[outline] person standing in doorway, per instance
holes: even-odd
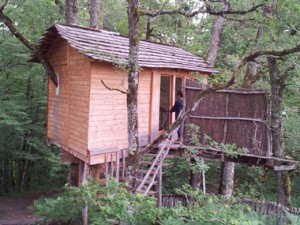
[[[175,119],[177,119],[179,115],[183,108],[184,103],[183,99],[183,95],[182,91],[178,91],[177,94],[177,98],[174,105],[171,109],[170,112],[175,112]],[[181,141],[181,125],[178,129],[177,133],[178,135],[178,140],[176,141]]]

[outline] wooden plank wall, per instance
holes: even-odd
[[[88,125],[89,100],[90,86],[90,59],[68,46],[66,42],[60,39],[58,39],[52,48],[48,53],[47,58],[59,76],[59,94],[56,96],[56,89],[53,83],[49,79],[48,86],[48,108],[47,131],[47,137],[50,142],[54,143],[82,160],[87,160],[87,147]]]
[[[138,111],[139,119],[138,117],[139,127],[139,142],[140,146],[143,146],[149,144],[150,138],[149,127],[150,129],[150,123],[151,101],[151,89],[152,71],[149,69],[143,69],[140,73],[139,81],[138,100]]]
[[[56,95],[56,90],[55,86],[52,81],[48,78],[48,91],[47,114],[47,138],[63,147],[68,147],[68,133],[69,129],[68,124],[68,116],[69,112],[68,101],[69,92],[68,87],[67,70],[67,43],[61,40],[56,40],[55,48],[50,49],[48,53],[47,57],[50,63],[58,75],[60,79],[60,91],[59,95]]]
[[[70,107],[69,126],[69,147],[76,152],[84,156],[87,156],[88,130],[88,125],[90,90],[90,59],[72,48],[69,47],[68,56],[69,61],[68,64],[68,73],[70,85],[69,86],[70,92],[69,109]]]
[[[123,94],[117,91],[111,91],[104,87],[104,86],[101,82],[102,79],[108,87],[126,90],[127,86],[127,72],[113,67],[110,63],[98,62],[93,62],[91,68],[91,81],[90,102],[89,123],[88,148],[93,156],[92,163],[97,163],[104,162],[104,155],[98,155],[107,152],[115,151],[127,148],[127,117],[126,94]],[[139,92],[138,102],[139,106],[139,127],[140,145],[145,145],[149,143],[150,101],[151,70],[144,70],[140,73]]]
[[[47,136],[49,141],[53,143],[82,160],[92,164],[105,163],[105,153],[119,152],[119,151],[127,148],[127,118],[126,95],[116,91],[109,91],[101,82],[102,79],[108,87],[126,90],[127,86],[127,75],[126,71],[113,67],[111,63],[101,62],[97,61],[93,62],[89,58],[70,47],[64,40],[58,39],[48,53],[47,57],[50,62],[59,76],[60,82],[58,95],[55,94],[56,89],[53,83],[49,80],[48,105],[48,115]],[[140,146],[146,145],[157,136],[158,127],[154,123],[158,121],[158,115],[154,108],[159,111],[159,93],[160,87],[159,83],[161,74],[174,75],[184,77],[189,74],[186,72],[161,69],[155,70],[143,68],[140,73],[138,104],[139,116],[139,128]],[[156,130],[153,134],[153,128]]]
[[[121,86],[122,80],[122,75],[111,69],[111,64],[107,63],[100,63],[96,62],[91,64],[91,80],[90,103],[89,121],[88,123],[89,127],[88,140],[88,148],[92,153],[90,154],[99,153],[103,153],[113,149],[117,150],[125,147],[127,143],[127,124],[126,101],[126,95],[116,91],[111,91],[105,88],[101,82],[101,78],[105,83],[106,85],[112,88],[126,89]],[[126,83],[123,84],[126,88]],[[126,82],[125,78],[124,82]]]

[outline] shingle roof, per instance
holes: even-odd
[[[103,61],[115,63],[122,63],[127,64],[128,59],[129,45],[128,37],[102,31],[98,31],[86,28],[66,25],[56,24],[48,29],[43,35],[39,43],[39,48],[44,56],[45,55],[53,43],[54,40],[58,35],[64,39],[74,48],[93,59]],[[207,65],[205,61],[199,57],[192,54],[178,47],[146,41],[140,41],[138,62],[140,67],[159,68],[182,69],[186,70],[212,73],[216,71],[213,68]],[[33,61],[39,61],[37,57],[33,56]]]

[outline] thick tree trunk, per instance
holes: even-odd
[[[260,79],[260,74],[258,71],[258,63],[254,61],[247,63],[247,67],[243,80],[242,87],[245,88],[251,88],[254,83],[258,80]],[[256,44],[255,52],[261,49],[261,46],[259,42],[264,31],[264,26],[262,25],[261,24],[258,28],[255,40]]]
[[[66,9],[66,18],[65,20],[66,24],[71,25],[78,25],[77,8],[77,0],[67,0],[65,1]]]
[[[269,71],[271,86],[271,125],[272,145],[273,153],[275,157],[284,158],[284,146],[282,130],[282,119],[281,115],[283,91],[285,87],[285,79],[286,75],[280,76],[277,62],[276,58],[272,57],[268,57],[268,63]],[[277,189],[277,201],[282,204],[286,206],[290,205],[290,180],[288,172],[276,171]]]
[[[217,55],[221,45],[222,37],[222,30],[224,25],[225,19],[223,16],[218,16],[215,21],[213,27],[211,35],[210,45],[208,53],[206,60],[207,62],[210,66],[214,66],[216,62]],[[220,183],[219,189],[219,193],[224,195],[228,197],[232,195],[233,189],[234,170],[235,164],[231,162],[223,162],[222,165]],[[224,4],[223,10],[228,10],[229,8],[229,3],[227,0],[223,0],[223,4]]]
[[[212,30],[210,44],[208,52],[206,59],[207,63],[211,66],[214,66],[215,64],[218,52],[221,45],[222,33],[222,31],[225,19],[223,16],[218,16],[215,21]],[[223,0],[223,2],[224,6],[222,10],[228,10],[229,6],[229,2],[227,0]]]
[[[151,39],[151,34],[153,30],[151,27],[151,18],[152,17],[148,16],[146,18],[146,38],[144,39],[149,40]]]
[[[103,0],[88,0],[88,4],[90,19],[90,27],[94,29],[100,30],[103,29],[103,3],[104,5]]]
[[[21,167],[19,168],[20,178],[21,183],[20,184],[20,192],[22,192],[26,190],[26,186],[27,188],[29,186],[28,182],[29,176],[29,172],[30,160],[28,159],[22,159]],[[23,152],[30,155],[32,152],[32,148],[28,145],[28,141],[27,140],[30,136],[31,135],[31,131],[27,131],[24,136],[23,138],[22,151]]]
[[[222,31],[225,19],[223,16],[218,16],[214,24],[213,30],[211,35],[211,39],[209,51],[207,58],[207,63],[208,61],[209,65],[214,66],[215,64],[218,52],[221,45]],[[221,176],[219,190],[219,194],[225,195],[226,197],[230,197],[232,194],[233,190],[233,186],[234,172],[235,164],[231,162],[223,162],[221,168]],[[223,9],[228,11],[229,5],[229,1],[225,0],[223,1],[224,5]]]
[[[242,86],[244,88],[251,88],[252,84],[256,82],[260,77],[258,72],[257,69],[258,66],[256,62],[249,62],[247,65],[247,67],[243,81]]]
[[[138,128],[138,107],[137,103],[138,99],[138,87],[139,79],[138,74],[139,70],[138,63],[139,39],[139,25],[138,4],[139,0],[128,0],[128,8],[129,34],[129,49],[128,72],[128,87],[127,102],[128,124],[128,148],[129,152],[127,164],[127,182],[129,191],[134,191],[135,188],[136,174],[139,164],[139,151]]]
[[[3,176],[3,192],[5,193],[9,193],[11,190],[11,180],[10,173],[11,175],[10,170],[11,169],[10,166],[9,159],[5,159],[4,161],[3,159],[3,174],[2,172]]]
[[[228,197],[232,196],[233,191],[234,179],[235,164],[231,162],[224,162],[223,164],[222,162],[221,172],[221,176],[219,190],[219,194],[226,196],[224,197]]]
[[[202,179],[202,173],[199,171],[194,171],[190,170],[190,178],[189,182],[193,189],[196,190],[200,188],[201,187]],[[195,159],[191,158],[190,160],[192,164],[195,163]]]
[[[214,24],[212,31],[210,44],[208,54],[206,58],[207,63],[212,66],[215,65],[216,60],[219,48],[220,48],[222,35],[222,28],[224,24],[225,18],[221,16],[218,16],[215,21]]]

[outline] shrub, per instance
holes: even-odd
[[[80,223],[81,211],[87,204],[89,215],[89,224],[94,225],[100,225],[109,224],[113,221],[119,224],[134,225],[149,225],[153,224],[166,225],[248,225],[269,225],[274,224],[274,220],[262,216],[252,212],[248,206],[239,204],[233,199],[229,199],[214,195],[205,195],[200,190],[194,191],[190,186],[186,185],[177,191],[178,194],[189,196],[191,200],[186,208],[180,204],[172,208],[156,207],[156,198],[145,196],[141,194],[132,194],[128,193],[124,185],[111,180],[108,187],[94,180],[89,180],[88,184],[77,187],[72,187],[66,186],[63,193],[58,197],[51,199],[42,199],[35,202],[34,207],[35,214],[47,221],[58,220],[72,224]]]

